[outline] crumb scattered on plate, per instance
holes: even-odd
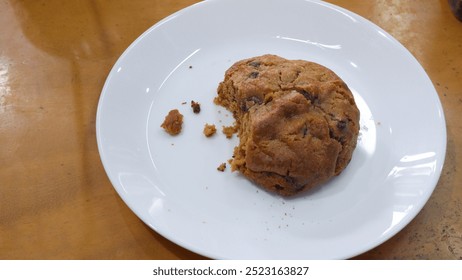
[[[206,123],[204,127],[204,128],[203,132],[206,137],[210,137],[216,133],[216,128],[214,124],[210,124]]]
[[[224,171],[226,168],[226,163],[224,163],[220,164],[220,166],[216,169],[219,171],[224,172]]]
[[[172,109],[174,110],[169,111],[168,115],[165,117],[164,121],[161,125],[161,126],[165,131],[171,135],[176,135],[180,133],[182,129],[183,119],[183,115],[176,109]]]

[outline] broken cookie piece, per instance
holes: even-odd
[[[174,110],[169,111],[168,115],[165,117],[164,121],[161,125],[161,126],[168,134],[173,135],[171,136],[176,135],[180,133],[182,129],[183,119],[183,115],[176,109],[172,109]]]
[[[203,132],[206,137],[210,137],[214,135],[216,132],[216,128],[214,124],[210,124],[206,123],[204,127]]]

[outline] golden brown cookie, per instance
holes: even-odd
[[[360,114],[351,92],[345,83],[333,72],[327,68],[318,64],[302,60],[289,60],[273,55],[265,55],[236,62],[226,71],[224,79],[218,87],[218,95],[215,99],[215,103],[223,106],[232,112],[235,118],[240,144],[235,148],[231,167],[233,171],[237,170],[256,183],[268,190],[286,196],[297,194],[325,182],[342,171],[349,163],[356,145],[359,129],[359,120]]]

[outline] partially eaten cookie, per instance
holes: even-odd
[[[302,60],[289,60],[273,55],[265,55],[238,61],[226,71],[224,79],[218,86],[218,95],[215,99],[215,103],[224,107],[233,113],[240,140],[239,145],[235,147],[231,167],[233,171],[237,170],[257,184],[268,190],[284,196],[290,196],[312,188],[325,182],[342,172],[350,161],[357,142],[360,113],[353,96],[347,85],[332,71],[322,65]]]

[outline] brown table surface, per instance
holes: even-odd
[[[172,243],[152,230],[131,212],[112,187],[100,161],[95,134],[95,116],[102,87],[111,68],[121,54],[141,33],[166,16],[199,1],[193,0],[108,0],[38,0],[34,1],[0,0],[0,259],[201,259],[205,258]],[[462,144],[462,24],[451,13],[446,0],[399,1],[395,0],[329,0],[370,20],[394,36],[414,55],[427,72],[435,87],[444,108],[447,125],[447,153],[442,175],[431,198],[415,219],[397,235],[378,247],[357,257],[359,259],[462,259],[462,166],[460,157]]]

